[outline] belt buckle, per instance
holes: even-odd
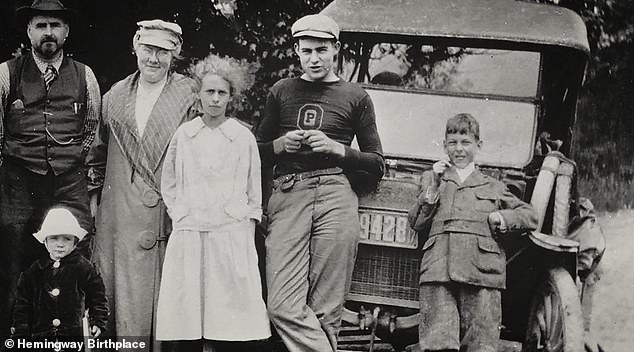
[[[288,174],[290,175],[285,175],[281,181],[280,188],[282,192],[286,192],[290,191],[293,187],[295,183],[295,174]]]

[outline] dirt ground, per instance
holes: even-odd
[[[599,221],[603,229],[606,238],[607,246],[603,261],[603,273],[594,298],[592,331],[595,338],[606,352],[628,352],[634,350],[634,210],[630,209],[600,216]]]
[[[606,239],[606,250],[603,260],[602,275],[597,287],[594,299],[592,329],[592,334],[594,338],[606,352],[629,352],[634,351],[634,208],[613,213],[602,214],[599,218],[599,222],[604,232]],[[513,352],[521,350],[519,344],[501,340],[500,352]]]
[[[607,245],[603,260],[602,276],[598,284],[594,299],[592,329],[594,338],[606,352],[629,352],[634,351],[634,208],[613,213],[602,214],[599,218],[599,222],[605,234]],[[499,352],[513,352],[521,350],[521,345],[504,340]]]

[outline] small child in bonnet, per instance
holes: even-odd
[[[68,209],[57,207],[49,210],[42,224],[40,231],[32,235],[49,251],[49,256],[36,261],[20,275],[13,318],[12,335],[16,337],[81,339],[83,335],[82,325],[85,309],[88,309],[90,331],[93,336],[99,336],[104,329],[108,314],[108,309],[103,280],[93,264],[75,251],[77,244],[88,232],[80,226],[76,218]]]

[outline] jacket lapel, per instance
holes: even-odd
[[[170,74],[166,83],[150,115],[143,135],[140,141],[140,148],[143,155],[143,162],[150,172],[156,172],[156,171],[175,131],[188,117],[188,112],[194,101],[195,97],[193,89],[187,89],[191,87],[190,80],[178,74]]]
[[[476,166],[475,170],[461,183],[460,178],[454,167],[451,167],[443,174],[442,179],[445,182],[449,181],[454,183],[459,187],[457,188],[474,187],[479,186],[488,183],[484,176]]]
[[[140,141],[135,115],[136,97],[136,92],[139,76],[139,71],[129,76],[121,82],[121,85],[116,86],[108,93],[104,103],[109,105],[107,106],[108,116],[104,116],[110,126],[114,136],[121,149],[129,161],[133,169],[139,169]]]
[[[110,125],[116,125],[117,127],[116,133],[118,137],[123,138],[124,134],[130,136],[134,141],[138,141],[138,130],[135,117],[136,95],[136,90],[138,82],[138,71],[137,73],[127,78],[120,89],[113,91],[109,99],[111,103],[108,107],[109,112],[110,112],[108,117]]]
[[[138,172],[150,186],[158,189],[158,178],[154,175],[158,168],[172,136],[177,128],[188,116],[188,112],[195,99],[196,90],[194,81],[176,73],[170,74],[164,87],[149,117],[143,136],[139,136],[135,113],[136,101],[136,95],[139,77],[139,71],[131,75],[108,93],[108,120],[115,138],[134,171]]]
[[[441,179],[446,182],[449,181],[453,182],[460,187],[461,183],[461,182],[459,177],[454,167],[449,167],[451,168],[446,169]]]
[[[474,171],[467,177],[461,187],[475,187],[483,185],[488,183],[488,181],[480,171],[480,170],[476,167]]]

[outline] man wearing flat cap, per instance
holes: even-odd
[[[16,12],[18,23],[25,26],[32,47],[30,53],[0,64],[0,277],[3,281],[0,296],[0,337],[8,333],[7,322],[14,299],[18,275],[43,253],[42,249],[31,235],[41,222],[46,211],[53,205],[62,205],[69,209],[85,229],[93,229],[92,218],[90,212],[85,169],[85,158],[93,139],[100,112],[101,97],[96,78],[89,67],[64,55],[63,46],[70,32],[69,21],[77,17],[73,11],[64,7],[60,0],[35,0],[31,6],[19,8]],[[89,258],[89,236],[78,245],[80,253]]]
[[[92,177],[90,188],[91,200],[101,195],[101,201],[97,212],[94,260],[102,272],[109,301],[114,302],[107,331],[120,337],[134,336],[147,338],[146,350],[158,351],[161,346],[154,338],[154,320],[163,259],[171,225],[164,203],[160,195],[160,179],[164,157],[171,138],[180,124],[190,119],[194,111],[192,107],[197,96],[197,86],[194,80],[170,70],[182,47],[181,26],[157,19],[137,22],[138,28],[131,39],[137,60],[137,71],[113,85],[103,98],[102,118],[88,158],[89,172]]]
[[[338,330],[340,325],[345,294],[349,290],[360,231],[357,196],[352,190],[348,177],[352,173],[364,173],[366,180],[378,181],[383,176],[384,164],[381,145],[376,126],[373,104],[368,94],[357,85],[343,81],[335,73],[335,59],[340,47],[338,40],[339,28],[335,21],[323,15],[308,15],[295,22],[291,30],[296,42],[294,46],[304,72],[301,77],[281,80],[272,87],[266,103],[265,112],[257,136],[263,163],[273,166],[273,190],[268,204],[269,226],[266,241],[266,267],[269,316],[290,352],[336,351]],[[349,147],[356,136],[359,150]]]

